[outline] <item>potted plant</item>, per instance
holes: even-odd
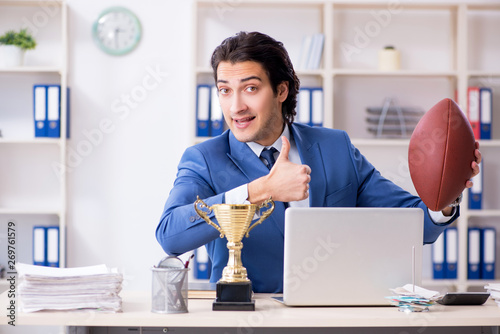
[[[27,29],[22,29],[18,32],[11,30],[7,31],[4,35],[0,36],[1,59],[3,59],[4,66],[19,66],[23,65],[24,61],[24,55],[26,50],[34,49],[37,45],[35,39],[27,31]]]

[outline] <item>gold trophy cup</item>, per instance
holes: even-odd
[[[210,207],[198,197],[194,204],[196,212],[210,225],[217,229],[220,233],[221,239],[226,235],[229,254],[227,266],[223,270],[222,277],[217,283],[217,297],[213,304],[213,310],[255,310],[255,302],[251,299],[252,293],[251,281],[247,278],[247,269],[242,265],[241,256],[241,251],[243,247],[242,240],[244,236],[248,237],[251,230],[258,225],[262,223],[274,210],[274,203],[271,198],[265,201],[261,205],[251,204],[216,204]],[[262,213],[260,219],[251,225],[252,220],[255,214],[265,207],[270,207]],[[208,215],[213,210],[219,225],[212,222]],[[208,211],[202,211],[203,207]]]

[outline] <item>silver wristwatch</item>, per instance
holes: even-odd
[[[461,193],[457,199],[448,206],[451,207],[458,207],[460,204],[462,200],[463,194]]]

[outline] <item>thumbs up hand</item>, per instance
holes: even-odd
[[[279,156],[269,174],[248,184],[248,191],[249,195],[248,200],[252,203],[259,204],[270,197],[274,200],[285,202],[298,201],[308,198],[309,194],[309,183],[311,179],[310,175],[311,171],[310,167],[306,165],[295,164],[289,160],[290,143],[287,138],[282,136],[282,149]]]

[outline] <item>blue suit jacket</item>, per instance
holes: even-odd
[[[221,239],[217,230],[210,226],[196,214],[193,204],[198,196],[209,205],[224,203],[225,192],[243,184],[248,183],[267,174],[268,169],[247,145],[238,141],[229,130],[219,136],[187,149],[181,159],[176,180],[165,205],[164,211],[156,231],[157,240],[168,254],[179,255],[205,244],[212,262],[212,272],[211,281],[215,282],[221,277],[223,268],[227,265],[228,254],[225,238]],[[420,207],[425,211],[424,234],[424,243],[432,243],[446,227],[432,222],[422,201],[383,177],[360,153],[351,143],[349,138],[344,131],[293,124],[290,128],[302,162],[311,168],[310,197],[310,207]],[[276,201],[274,212],[265,221],[250,232],[250,237],[243,239],[242,261],[247,270],[255,292],[282,292],[283,285],[284,231],[284,204]],[[216,222],[212,213],[211,220]],[[458,216],[458,211],[453,220]]]

